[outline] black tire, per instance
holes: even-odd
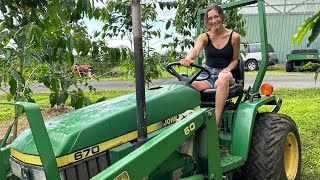
[[[249,71],[254,71],[258,70],[258,64],[256,60],[250,59],[251,60],[247,60],[246,65],[246,69]]]
[[[290,62],[286,61],[285,68],[286,68],[286,72],[292,72],[293,70],[293,62]]]
[[[248,160],[242,168],[242,172],[246,179],[273,180],[296,180],[300,179],[301,167],[301,148],[300,139],[297,127],[294,121],[289,117],[285,115],[273,113],[262,113],[257,115],[252,136]]]

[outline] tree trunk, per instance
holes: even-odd
[[[133,25],[134,47],[135,69],[136,90],[137,114],[136,116],[137,118],[138,138],[136,147],[138,147],[143,144],[147,141],[146,116],[145,90],[144,84],[145,84],[144,76],[143,57],[142,37],[141,18],[140,4],[140,0],[132,0],[131,9],[132,7],[132,21]]]

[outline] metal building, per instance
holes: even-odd
[[[266,5],[265,9],[267,14],[266,17],[267,25],[268,39],[269,43],[273,46],[277,54],[279,59],[279,63],[285,63],[286,55],[290,53],[294,49],[307,49],[307,40],[310,34],[309,31],[299,45],[296,43],[292,44],[291,40],[299,26],[308,18],[320,10],[320,0],[265,0]],[[258,28],[259,30],[258,18],[256,6],[247,6],[239,10],[245,16],[247,27],[247,33],[246,37],[242,37],[241,42],[259,42],[260,38]],[[320,52],[320,35],[311,45],[308,49],[318,49]]]

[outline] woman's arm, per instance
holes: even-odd
[[[196,42],[194,47],[186,57],[180,60],[180,64],[184,66],[188,66],[193,63],[193,60],[199,55],[201,50],[206,44],[208,40],[207,41],[207,37],[205,33],[204,33],[200,35],[199,35]]]

